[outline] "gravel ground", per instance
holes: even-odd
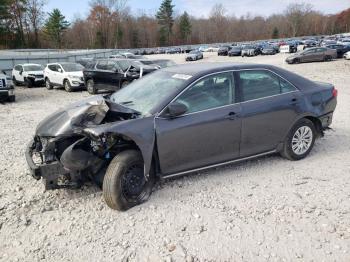
[[[313,151],[307,159],[293,163],[276,156],[272,156],[159,183],[148,202],[123,213],[110,210],[104,203],[101,191],[90,184],[79,190],[63,190],[44,192],[42,184],[29,176],[24,156],[25,146],[33,134],[36,126],[41,119],[58,108],[89,95],[85,92],[67,93],[61,90],[48,91],[44,88],[17,88],[17,103],[0,105],[0,183],[0,261],[232,261],[350,261],[350,65],[350,61],[341,60],[323,63],[288,65],[284,63],[284,55],[248,58],[218,57],[214,54],[205,54],[205,61],[233,61],[263,63],[278,65],[317,81],[333,82],[339,91],[338,105],[333,124],[333,130],[328,132],[325,137],[317,141]],[[178,63],[183,61],[184,55],[167,55]]]

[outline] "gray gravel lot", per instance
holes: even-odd
[[[157,185],[153,194],[147,203],[123,213],[112,211],[104,204],[101,191],[90,184],[79,190],[63,190],[44,192],[42,184],[29,176],[24,155],[25,147],[40,120],[60,107],[88,96],[87,92],[66,93],[62,90],[47,90],[43,88],[17,88],[17,103],[0,105],[0,252],[0,261],[222,261],[350,261],[350,61],[341,60],[323,63],[288,65],[284,63],[284,55],[248,58],[234,57],[218,57],[214,54],[205,54],[205,61],[227,61],[265,63],[281,66],[311,79],[333,83],[339,91],[337,112],[334,117],[333,130],[326,133],[325,137],[317,141],[314,149],[307,159],[297,162],[290,162],[276,155],[163,182]],[[165,55],[152,57],[168,57],[182,63],[185,55]]]

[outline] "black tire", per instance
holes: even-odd
[[[300,59],[299,58],[295,58],[293,62],[295,63],[293,64],[300,64]]]
[[[25,86],[28,88],[32,88],[33,86],[33,81],[30,79],[26,78],[25,81]]]
[[[19,86],[19,83],[16,79],[14,75],[12,79],[13,80],[13,84],[16,86]]]
[[[325,56],[324,59],[325,62],[331,61],[332,59],[332,57],[330,56]]]
[[[70,80],[65,80],[64,83],[64,88],[66,92],[72,92],[73,90],[69,81]]]
[[[45,81],[45,85],[48,90],[51,90],[53,87],[48,77],[47,79],[46,77]]]
[[[122,81],[121,88],[121,89],[125,87],[131,83],[128,81],[124,81],[123,83]]]
[[[111,161],[105,175],[103,182],[103,194],[106,204],[111,208],[115,210],[124,211],[129,209],[146,201],[151,194],[154,183],[155,182],[153,173],[146,182],[143,171],[144,165],[142,156],[140,152],[135,150],[128,150],[120,153]]]
[[[15,96],[11,96],[8,98],[8,102],[15,102]]]
[[[92,79],[88,79],[90,80],[87,80],[86,87],[89,94],[93,95],[97,93],[97,90],[94,84],[94,81]]]
[[[315,140],[317,136],[317,132],[313,122],[307,119],[304,118],[300,120],[294,125],[285,139],[283,149],[281,153],[282,157],[283,157],[292,161],[295,161],[303,159],[310,153],[314,145]],[[297,154],[293,149],[293,142],[295,147],[297,143],[293,141],[293,138],[299,130],[304,127],[309,128],[310,132],[312,132],[312,136],[309,146],[308,144],[308,149],[304,152],[300,152],[300,154]]]

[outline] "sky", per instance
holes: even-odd
[[[175,13],[180,14],[186,11],[191,15],[198,17],[206,17],[208,16],[213,5],[217,3],[223,4],[227,11],[226,15],[234,15],[238,17],[246,14],[266,16],[276,13],[281,13],[290,3],[299,2],[309,3],[317,10],[327,14],[332,14],[337,13],[345,9],[350,8],[350,0],[269,0],[218,0],[214,1],[192,0],[173,0],[175,7]],[[46,12],[50,11],[54,8],[60,9],[67,19],[71,20],[77,17],[83,18],[86,17],[89,11],[89,4],[90,0],[47,0]],[[141,13],[154,14],[163,0],[128,0],[128,5],[130,8],[132,13],[136,15]]]

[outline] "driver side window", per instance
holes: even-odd
[[[195,84],[183,93],[176,101],[177,102],[185,104],[188,108],[187,113],[192,113],[215,108],[231,104],[234,102],[234,81],[232,72],[228,72],[209,76],[204,78]]]

